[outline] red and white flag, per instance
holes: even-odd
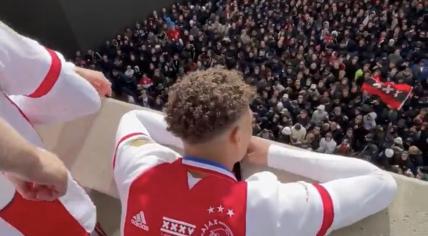
[[[362,90],[372,95],[378,96],[385,104],[392,109],[400,110],[409,97],[413,88],[413,87],[407,84],[397,84],[393,82],[382,82],[380,76],[375,76],[369,79],[364,82],[362,86]]]

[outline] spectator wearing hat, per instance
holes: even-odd
[[[292,133],[292,131],[290,127],[284,127],[281,132],[281,142],[285,143],[286,144],[291,144],[291,137],[290,137]]]
[[[315,125],[321,125],[324,121],[328,120],[328,114],[325,110],[325,105],[319,105],[315,111],[313,113],[311,119],[311,123]]]
[[[291,129],[291,143],[295,145],[299,145],[303,143],[305,139],[306,135],[307,132],[305,127],[303,127],[300,123],[296,123]]]
[[[392,146],[392,148],[397,150],[402,151],[404,150],[403,141],[401,137],[396,137],[395,139],[394,137],[394,142]]]

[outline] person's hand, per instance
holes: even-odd
[[[266,140],[259,137],[253,136],[251,139],[247,152],[245,159],[254,164],[266,166],[267,164],[267,159],[269,147],[271,144],[270,142]]]
[[[409,177],[413,177],[411,178],[415,177],[413,174],[413,173],[409,168],[407,171],[406,170],[404,174]]]
[[[17,191],[21,194],[23,198],[30,200],[45,201],[52,201],[62,196],[66,193],[68,180],[68,172],[62,161],[54,154],[46,150],[40,148],[36,150],[34,164],[28,168],[23,169],[19,172],[13,173],[9,172],[5,173],[6,177],[15,185]]]
[[[424,175],[419,166],[417,169],[417,173],[416,178],[422,180]]]
[[[97,91],[101,97],[110,96],[112,95],[111,82],[107,79],[105,78],[104,74],[98,71],[77,67],[75,68],[76,73],[77,73],[89,82]]]

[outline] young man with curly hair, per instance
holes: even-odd
[[[214,68],[189,74],[171,87],[164,115],[142,110],[128,112],[121,119],[117,133],[114,163],[114,175],[122,203],[122,235],[256,235],[324,235],[328,232],[354,223],[387,207],[392,200],[396,190],[396,183],[390,175],[371,164],[361,160],[311,152],[283,147],[252,136],[252,112],[248,106],[256,92],[243,81],[242,75],[235,71]],[[282,183],[270,172],[256,173],[244,181],[237,181],[231,171],[234,164],[245,158],[257,164],[263,164],[319,181],[313,184],[304,182]],[[174,147],[184,151],[183,157],[168,147]]]

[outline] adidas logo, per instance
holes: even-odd
[[[149,229],[149,226],[148,228],[147,224],[144,213],[145,212],[141,211],[132,217],[131,222],[133,225],[137,227],[146,231],[150,230]]]

